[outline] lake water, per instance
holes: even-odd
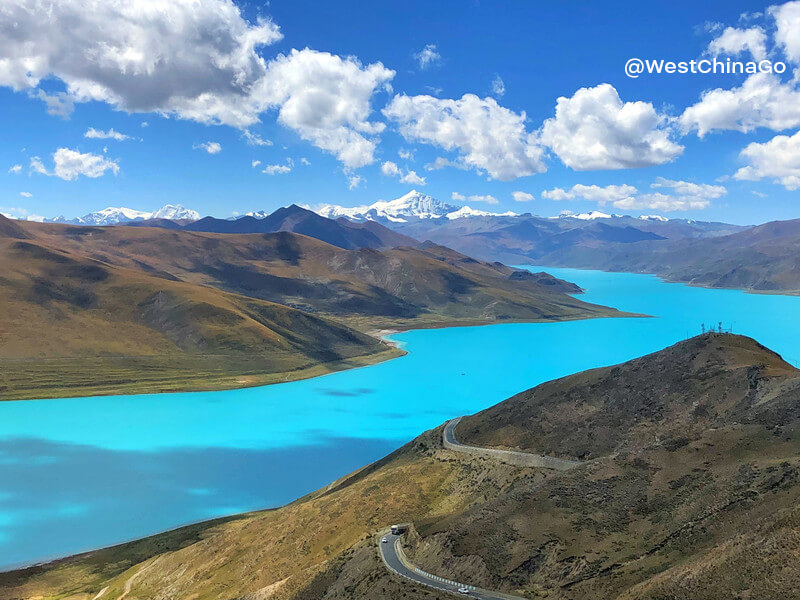
[[[700,332],[701,323],[721,322],[736,333],[751,335],[795,364],[800,357],[800,297],[766,296],[664,283],[652,276],[547,268],[548,272],[575,282],[587,290],[583,299],[656,318],[605,319],[549,324],[519,324],[413,331],[392,336],[408,350],[410,355],[374,366],[292,383],[234,391],[88,398],[0,403],[0,569],[108,545],[203,519],[286,503],[388,453],[421,432],[455,416],[475,412],[543,381],[589,368],[621,362],[661,348]]]

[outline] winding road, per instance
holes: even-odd
[[[405,557],[400,543],[402,535],[387,533],[378,544],[381,557],[388,568],[396,574],[420,584],[446,592],[480,600],[523,600],[523,597],[484,589],[446,579],[426,572],[416,567]],[[561,471],[572,469],[582,464],[581,462],[534,454],[464,445],[455,438],[455,428],[462,417],[458,417],[447,422],[443,430],[443,446],[448,450],[470,454],[511,464],[516,466],[551,469]]]
[[[582,462],[541,455],[464,445],[457,441],[455,434],[455,427],[460,421],[462,417],[458,417],[447,422],[443,431],[443,444],[445,448],[454,451],[480,456],[518,466],[536,468],[542,468],[563,471],[580,466]]]
[[[472,598],[480,600],[525,600],[521,597],[483,589],[452,581],[429,574],[415,567],[406,559],[400,546],[401,535],[394,535],[389,533],[384,536],[387,542],[379,542],[380,554],[387,567],[395,573],[405,578],[425,586],[467,598]],[[459,593],[460,589],[469,590],[464,593]]]

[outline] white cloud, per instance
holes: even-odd
[[[109,160],[102,156],[89,153],[80,153],[79,151],[67,148],[59,148],[53,155],[54,167],[53,172],[49,171],[39,157],[32,157],[30,163],[31,171],[48,176],[55,176],[64,180],[71,181],[82,175],[91,178],[97,178],[104,175],[106,171],[111,171],[116,175],[119,171],[119,164],[113,160]]]
[[[688,197],[678,197],[662,193],[651,193],[615,202],[614,207],[626,210],[659,210],[665,212],[677,212],[691,210],[702,210],[707,208],[711,204],[707,199]]]
[[[505,93],[506,90],[504,82],[500,76],[496,75],[491,84],[492,90],[492,95],[497,98],[502,97]]]
[[[523,191],[513,191],[512,194],[513,199],[518,202],[526,202],[534,200],[534,195]]]
[[[796,63],[800,63],[800,1],[788,2],[782,5],[769,7],[768,11],[775,21],[776,28],[775,37],[777,44],[781,46],[787,58]]]
[[[668,212],[705,209],[710,205],[710,201],[727,194],[726,187],[672,180],[659,177],[650,186],[654,189],[668,189],[671,193],[656,192],[648,193],[640,193],[636,187],[627,184],[602,186],[578,184],[569,189],[556,188],[542,192],[542,198],[559,201],[580,199],[596,202],[601,206],[610,205],[618,209],[629,210],[647,209]]]
[[[753,59],[760,61],[767,57],[766,41],[767,37],[763,29],[759,27],[755,27],[746,29],[742,29],[731,27],[727,27],[723,32],[709,44],[708,51],[711,56],[727,55],[736,56],[746,51],[750,53]]]
[[[413,170],[408,170],[400,179],[401,182],[412,185],[417,185],[422,186],[426,185],[426,178],[420,176]]]
[[[381,167],[382,175],[399,178],[401,182],[413,185],[426,185],[426,180],[424,177],[420,177],[415,171],[411,170],[405,172],[395,163],[391,161],[385,161]]]
[[[245,140],[248,145],[261,147],[266,146],[271,146],[273,145],[271,141],[263,138],[257,134],[253,133],[250,130],[246,129],[242,132],[242,136]]]
[[[382,164],[381,169],[382,174],[388,176],[400,176],[400,170],[397,164],[391,161],[387,161]]]
[[[272,175],[289,173],[293,168],[289,165],[273,164],[265,166],[262,172],[269,175]]]
[[[380,133],[384,124],[369,122],[371,96],[379,89],[386,89],[395,72],[378,63],[363,66],[354,58],[345,58],[308,49],[296,50],[267,62],[260,53],[262,48],[281,39],[279,28],[267,19],[247,22],[234,0],[173,0],[167,3],[150,0],[111,0],[91,3],[91,11],[84,0],[22,0],[5,4],[0,15],[0,84],[17,90],[32,89],[46,101],[51,112],[68,113],[73,102],[101,101],[131,113],[157,113],[207,124],[224,124],[247,131],[268,110],[277,108],[279,121],[316,146],[333,154],[352,169],[372,162],[376,141],[367,137]],[[36,87],[46,78],[60,79],[67,91],[49,96]],[[269,143],[256,135],[244,133],[246,140],[257,145]]]
[[[465,168],[463,164],[455,162],[443,157],[437,157],[434,161],[425,165],[425,170],[429,171],[440,170],[448,167],[452,167],[461,169]]]
[[[758,73],[748,77],[740,87],[727,90],[719,88],[704,92],[699,102],[687,108],[678,120],[684,132],[697,131],[698,136],[702,137],[711,131],[732,130],[749,133],[759,127],[764,127],[777,131],[800,126],[800,91],[796,82],[782,83],[774,74]]]
[[[551,148],[566,165],[577,170],[638,168],[670,162],[683,152],[683,146],[671,141],[666,125],[666,117],[657,113],[652,104],[640,101],[623,103],[614,87],[609,84],[602,84],[593,88],[580,88],[571,98],[561,97],[557,100],[556,116],[545,121],[542,130],[542,142]]]
[[[43,89],[38,89],[32,95],[42,100],[45,104],[47,114],[54,116],[58,116],[65,119],[69,117],[74,110],[74,105],[75,99],[65,92],[58,92],[54,94],[47,94]],[[2,84],[2,58],[0,58],[0,84]]]
[[[8,172],[13,174],[17,174],[21,173],[22,169],[22,165],[18,164],[16,164],[9,168]]]
[[[412,152],[404,149],[399,149],[398,151],[398,155],[401,159],[405,160],[412,161],[414,160],[414,156]]]
[[[31,198],[32,196],[33,195],[29,192],[20,192],[20,196],[27,198]]]
[[[436,44],[427,44],[423,49],[413,55],[413,56],[418,62],[421,69],[425,69],[432,65],[441,61],[441,56],[438,52]]]
[[[378,62],[364,66],[356,58],[347,58],[307,49],[293,50],[287,55],[281,55],[269,63],[267,75],[259,86],[260,93],[267,104],[278,107],[278,121],[296,131],[304,139],[333,154],[348,168],[357,168],[374,162],[374,151],[378,142],[366,137],[380,133],[386,126],[382,123],[369,121],[372,96],[392,79],[395,73]]]
[[[76,102],[101,101],[128,112],[159,112],[206,123],[221,123],[241,127],[254,123],[261,108],[252,94],[253,85],[264,76],[266,65],[256,50],[282,38],[277,26],[265,18],[253,24],[246,21],[233,0],[174,0],[164,3],[141,0],[110,0],[92,3],[90,9],[83,0],[19,0],[5,5],[0,20],[0,84],[19,90],[36,87],[42,79],[52,76],[62,81],[67,89],[63,101]]]
[[[452,192],[451,199],[455,201],[468,202],[485,202],[489,204],[498,204],[498,200],[494,196],[490,195],[473,195],[465,196],[457,192]]]
[[[301,164],[305,165],[306,166],[311,166],[311,163],[307,158],[303,157],[300,160]]]
[[[630,197],[638,192],[637,188],[626,184],[620,185],[610,185],[603,187],[595,185],[589,185],[577,184],[568,190],[561,188],[555,188],[552,190],[546,190],[542,192],[542,198],[559,201],[577,199],[581,199],[598,202],[600,205],[613,204]]]
[[[261,163],[261,161],[259,160],[253,160],[251,163],[251,167],[253,168],[258,167]]]
[[[222,149],[221,145],[217,142],[212,141],[208,141],[203,143],[197,144],[193,146],[193,149],[201,149],[209,154],[214,155],[220,153]]]
[[[134,139],[133,137],[116,131],[112,128],[107,131],[100,130],[90,127],[84,134],[84,138],[97,139],[113,139],[119,141]]]
[[[362,177],[358,175],[351,174],[347,175],[348,183],[348,189],[352,190],[357,188],[365,181]]]
[[[545,167],[542,161],[543,151],[535,135],[525,129],[526,116],[524,112],[519,114],[501,106],[492,98],[482,98],[466,93],[461,99],[440,99],[425,95],[415,96],[397,95],[383,111],[388,118],[398,122],[401,134],[409,141],[419,141],[460,153],[460,160],[464,165],[486,173],[493,179],[507,180],[543,172]]]
[[[800,190],[800,132],[796,132],[793,136],[779,135],[764,143],[751,143],[741,151],[740,157],[750,163],[737,171],[734,177],[740,180],[757,180],[769,178],[782,185],[789,190]]]
[[[704,184],[698,184],[684,181],[670,180],[659,176],[651,186],[653,188],[664,188],[673,190],[674,193],[682,197],[690,197],[704,199],[714,199],[722,197],[727,193],[727,189],[723,186]]]

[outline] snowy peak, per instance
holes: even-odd
[[[182,205],[175,205],[167,204],[158,210],[152,213],[149,218],[154,219],[183,220],[188,220],[195,221],[200,219],[200,214],[196,211],[184,208]]]
[[[184,220],[197,220],[201,217],[196,211],[187,209],[180,205],[171,205],[167,204],[154,212],[141,211],[124,207],[110,207],[79,217],[68,219],[62,216],[43,220],[48,223],[57,223],[78,225],[105,226],[155,219]]]
[[[317,214],[330,218],[345,217],[352,220],[359,221],[371,220],[376,221],[386,221],[394,223],[404,223],[420,219],[435,219],[444,218],[453,219],[478,216],[515,216],[513,212],[498,214],[474,209],[468,206],[458,206],[446,203],[426,194],[414,190],[394,200],[386,201],[381,200],[369,205],[348,208],[336,205],[325,205],[316,209]]]

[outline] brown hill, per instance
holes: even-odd
[[[800,458],[800,373],[751,339],[710,333],[641,359],[547,383],[499,405],[522,421],[516,428],[508,418],[493,435],[489,423],[504,410],[496,407],[465,420],[456,433],[465,440],[506,447],[513,434],[517,447],[575,456],[590,449],[586,465],[563,473],[511,466],[441,448],[441,427],[425,434],[381,461],[284,508],[196,526],[47,565],[0,575],[0,599],[66,596],[91,599],[106,586],[108,597],[150,598],[269,598],[279,600],[414,599],[447,597],[391,576],[377,558],[375,534],[391,522],[412,521],[406,552],[421,568],[445,577],[535,598],[572,599],[782,599],[792,597],[800,582]],[[600,444],[580,435],[563,444],[549,430],[591,426],[604,428]]]
[[[106,263],[144,271],[157,276],[216,287],[220,289],[343,319],[366,329],[378,327],[407,327],[517,320],[556,320],[602,316],[620,316],[615,310],[588,304],[566,294],[580,292],[579,288],[543,277],[531,278],[526,273],[497,264],[483,263],[441,247],[414,248],[404,247],[380,251],[370,248],[347,250],[301,235],[285,232],[265,234],[219,234],[144,228],[114,227],[100,228],[26,224],[27,232],[46,244],[90,256]]]
[[[121,392],[126,390],[169,391],[176,389],[200,389],[267,382],[282,373],[294,377],[313,374],[324,364],[333,369],[398,354],[375,339],[338,323],[288,307],[203,286],[157,277],[137,270],[116,266],[32,241],[0,238],[0,305],[0,399]],[[201,375],[192,383],[195,369]]]

